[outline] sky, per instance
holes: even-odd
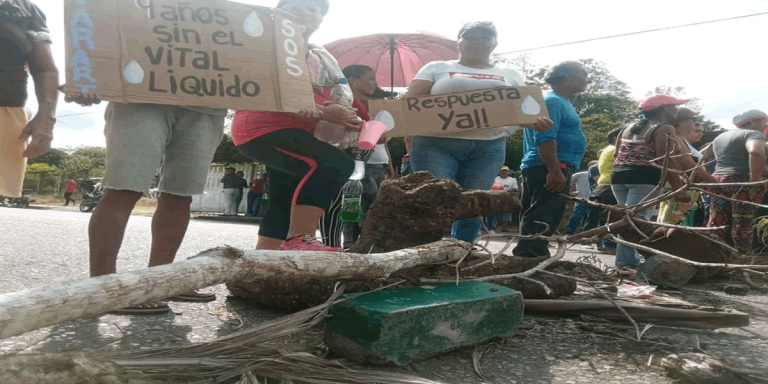
[[[499,31],[497,52],[508,52],[611,35],[763,12],[768,12],[768,0],[647,0],[639,3],[609,0],[551,0],[546,2],[490,0],[391,0],[374,2],[369,0],[330,0],[330,10],[321,28],[311,39],[314,44],[325,44],[339,39],[370,34],[425,31],[453,38],[465,21],[494,20]],[[705,25],[531,51],[530,56],[537,64],[552,65],[561,61],[591,58],[603,62],[612,73],[630,86],[634,97],[639,98],[657,86],[685,87],[688,96],[698,98],[703,106],[702,115],[730,129],[732,117],[749,109],[768,109],[768,76],[764,75],[768,56],[765,52],[764,27],[768,22],[768,15]],[[78,146],[104,146],[104,104],[86,108],[64,102],[62,97],[59,103],[53,146],[60,148]],[[46,13],[54,42],[53,52],[61,73],[60,83],[64,83],[64,40],[63,0],[32,0]],[[243,3],[273,7],[278,0],[239,0]],[[36,102],[32,96],[28,107],[36,112]]]

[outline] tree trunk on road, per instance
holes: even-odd
[[[278,276],[293,281],[320,280],[330,282],[349,280],[373,281],[386,278],[395,271],[420,265],[455,261],[465,256],[471,248],[469,244],[453,240],[446,240],[431,244],[382,254],[358,254],[325,252],[249,251],[245,252],[232,248],[218,248],[203,252],[188,260],[147,269],[54,284],[24,291],[0,295],[0,339],[17,335],[40,328],[81,317],[97,315],[129,306],[167,298],[185,292],[217,284],[244,279],[256,280]]]
[[[446,179],[437,179],[427,172],[418,172],[396,180],[386,180],[382,185],[375,202],[369,210],[359,240],[349,251],[357,253],[384,252],[420,245],[440,240],[445,232],[456,220],[474,217],[496,215],[521,211],[520,203],[515,194],[502,191],[463,191],[456,182]]]

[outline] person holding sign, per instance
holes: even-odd
[[[51,52],[51,44],[45,16],[39,8],[28,0],[1,0],[0,5],[0,196],[21,197],[22,188],[27,158],[34,158],[47,152],[50,148],[53,136],[57,98],[58,74]],[[30,121],[26,112],[28,69],[31,73],[39,106],[38,111]],[[27,146],[27,141],[31,137],[31,142]]]
[[[585,91],[589,82],[588,72],[579,62],[567,61],[553,67],[544,80],[554,89],[545,98],[547,108],[554,125],[548,131],[540,132],[529,129],[524,130],[524,154],[521,167],[523,177],[522,194],[522,212],[520,226],[520,235],[538,235],[551,236],[559,225],[563,218],[567,200],[562,194],[567,195],[573,173],[579,168],[586,149],[586,137],[582,131],[580,117],[573,106],[572,101],[575,95]],[[537,240],[525,239],[519,241],[513,252],[514,256],[527,257],[550,256],[547,240]]]
[[[110,102],[105,111],[105,131],[107,152],[104,180],[104,194],[92,216],[89,225],[90,273],[92,277],[115,273],[117,258],[132,210],[143,195],[149,195],[149,188],[160,166],[160,173],[158,205],[152,220],[152,243],[148,267],[172,263],[185,236],[189,222],[192,196],[203,195],[210,165],[216,150],[223,137],[226,109],[158,104]],[[164,301],[156,301],[125,308],[116,312],[126,314],[151,314],[169,312],[170,308]],[[87,93],[68,93],[64,100],[86,106],[101,103],[99,92],[91,91]],[[215,294],[191,291],[171,298],[182,301],[205,302],[215,300]]]
[[[348,105],[352,104],[352,93],[336,60],[321,46],[309,45],[307,60],[315,93],[316,109],[303,111],[297,114],[240,110],[236,112],[232,126],[233,140],[244,155],[266,165],[270,183],[268,204],[260,228],[257,249],[289,250],[340,251],[339,248],[325,246],[315,238],[318,222],[353,172],[354,160],[348,155],[332,145],[319,140],[314,135],[317,122],[321,120],[342,125],[349,129],[359,130],[362,123],[353,108],[345,106],[338,100],[331,100],[328,95],[348,96]],[[305,27],[303,38],[308,41],[310,37],[320,26],[330,5],[324,0],[281,0],[277,7],[295,15]]]
[[[410,164],[414,171],[428,171],[438,178],[447,178],[455,180],[463,187],[468,189],[489,190],[505,160],[506,142],[506,133],[515,131],[518,127],[502,127],[494,129],[468,130],[464,132],[423,136],[413,136],[410,154]],[[432,62],[426,65],[416,74],[407,94],[408,98],[440,94],[464,92],[508,86],[524,86],[524,80],[515,70],[491,62],[491,54],[497,46],[497,30],[492,22],[472,22],[463,26],[458,35],[459,60]],[[481,223],[479,218],[456,221],[452,230],[452,236],[457,239],[470,242],[474,241],[481,229]],[[532,128],[542,130],[552,127],[552,122],[546,118],[541,118]]]

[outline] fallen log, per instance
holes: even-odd
[[[712,308],[701,308],[696,310],[660,307],[620,303],[617,303],[638,323],[650,323],[660,326],[678,327],[696,329],[713,329],[737,327],[749,326],[749,315],[735,310],[724,310]],[[612,303],[607,301],[576,301],[554,300],[525,300],[525,312],[531,314],[556,314],[585,315],[599,317],[619,321],[627,321],[627,317]]]
[[[467,255],[471,248],[470,244],[454,240],[444,240],[432,244],[381,254],[362,254],[321,252],[255,251],[241,251],[230,247],[208,250],[190,259],[167,265],[147,269],[59,283],[23,291],[0,295],[0,338],[6,338],[51,325],[85,316],[99,315],[114,310],[155,300],[160,300],[188,291],[226,282],[244,279],[257,279],[280,276],[293,281],[316,279],[328,281],[352,280],[373,281],[386,278],[396,271],[422,264],[444,263],[457,260]]]
[[[349,251],[355,253],[384,252],[411,247],[440,240],[454,221],[474,217],[496,215],[521,211],[520,201],[515,194],[503,191],[462,191],[460,185],[449,179],[437,179],[427,172],[418,172],[402,178],[393,180],[385,180],[380,189],[375,202],[369,210],[358,241]]]

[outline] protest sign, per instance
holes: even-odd
[[[388,137],[453,133],[535,123],[539,117],[549,117],[540,87],[504,87],[451,94],[431,95],[423,97],[370,101],[371,113],[376,114],[382,111],[388,111],[394,119],[395,127],[387,133]]]
[[[302,35],[303,27],[287,13],[269,8],[252,6],[229,1],[190,0],[184,1],[153,0],[65,0],[67,95],[96,91],[104,100],[123,102],[167,104],[171,105],[290,112],[294,112],[315,106],[311,82],[305,59],[306,48]]]

